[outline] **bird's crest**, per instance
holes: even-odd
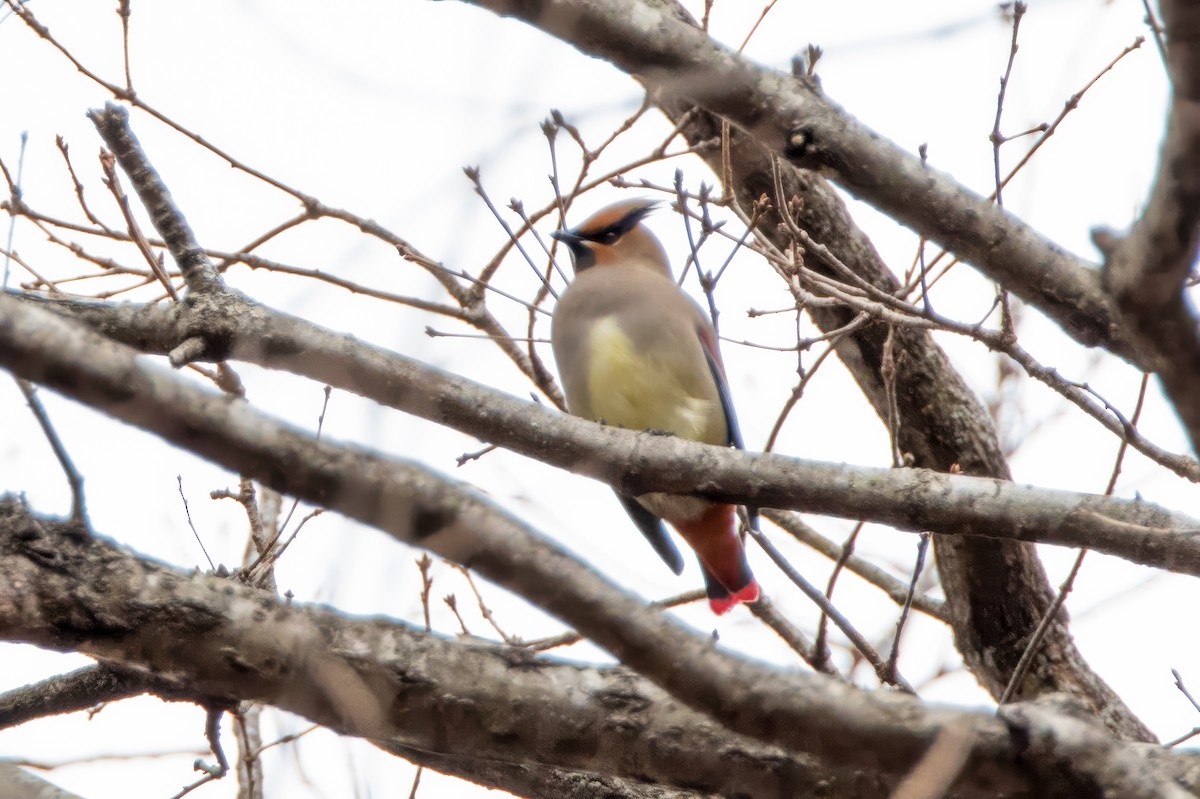
[[[609,206],[593,215],[575,230],[576,235],[582,239],[601,244],[612,244],[631,230],[657,207],[658,202],[639,199],[622,202]]]

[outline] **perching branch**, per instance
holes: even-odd
[[[632,496],[651,491],[700,495],[762,507],[797,510],[879,522],[913,532],[932,531],[948,535],[976,535],[1090,548],[1149,566],[1200,576],[1200,521],[1149,503],[919,469],[889,469],[814,462],[772,454],[756,454],[599,425],[552,411],[298,319],[274,313],[232,292],[222,292],[220,302],[205,303],[199,312],[185,306],[118,306],[82,301],[31,300],[0,296],[0,364],[21,376],[46,385],[289,494],[326,506],[329,487],[311,484],[319,472],[282,474],[274,463],[289,462],[296,454],[274,449],[271,437],[253,437],[243,424],[283,430],[250,408],[222,403],[164,371],[136,361],[136,351],[34,305],[43,303],[70,313],[142,351],[163,353],[183,331],[211,330],[227,346],[229,357],[298,374],[360,395],[542,461],[609,484]],[[218,424],[201,440],[192,430]]]

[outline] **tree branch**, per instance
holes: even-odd
[[[185,218],[179,213],[170,193],[150,164],[137,140],[128,127],[128,111],[110,103],[103,112],[92,110],[88,114],[128,176],[157,230],[172,253],[189,290],[195,292],[221,288],[223,279],[197,242]]]
[[[290,603],[258,589],[212,575],[191,574],[137,558],[99,537],[79,538],[65,524],[32,516],[18,502],[0,502],[0,570],[9,577],[0,588],[0,626],[5,638],[62,650],[79,651],[145,675],[164,675],[201,693],[235,701],[262,702],[298,714],[337,731],[430,752],[594,770],[727,794],[781,794],[780,784],[808,783],[825,775],[780,751],[731,734],[624,669],[594,670],[535,656],[522,648],[448,639],[385,620],[351,620],[323,607]]]
[[[678,790],[613,776],[562,769],[531,762],[517,763],[486,759],[470,755],[437,753],[402,745],[392,739],[374,742],[386,751],[437,771],[522,796],[572,796],[589,799],[598,791],[610,799],[700,799],[694,791]],[[98,704],[150,693],[167,700],[196,702],[208,706],[225,706],[230,710],[240,703],[201,694],[193,688],[165,680],[144,670],[105,663],[98,666],[90,666],[0,695],[0,728],[15,726],[37,718],[88,709]],[[49,519],[39,523],[54,526]],[[0,536],[10,532],[0,527]],[[0,763],[0,769],[13,768]],[[0,786],[6,777],[0,773]],[[769,767],[779,768],[773,760]]]
[[[1057,767],[1070,763],[1087,775],[1086,781],[1074,783],[1077,795],[1120,795],[1145,799],[1187,799],[1195,796],[1193,787],[1190,791],[1157,769],[1154,759],[1145,757],[1150,748],[1112,746],[1113,741],[1100,734],[1097,728],[1082,719],[1076,718],[1047,702],[1001,707],[1000,717],[1016,725],[1029,737],[1021,759],[1033,758],[1028,763],[1036,776],[1036,780],[1061,778]]]
[[[79,711],[106,702],[152,692],[161,698],[172,701],[185,701],[217,706],[222,704],[217,697],[207,697],[195,690],[152,675],[133,672],[111,665],[89,666],[30,685],[15,689],[0,695],[0,729],[16,726],[36,718]]]
[[[7,639],[82,652],[136,670],[169,676],[227,700],[263,702],[301,715],[343,733],[368,737],[393,752],[395,747],[519,763],[532,761],[729,795],[780,796],[809,795],[884,797],[946,724],[969,726],[977,740],[969,766],[951,796],[1034,795],[1009,730],[1024,730],[1016,714],[1002,722],[991,714],[930,709],[903,695],[871,695],[820,676],[779,673],[718,653],[704,637],[681,631],[657,614],[637,608],[626,621],[635,629],[648,620],[668,635],[654,644],[684,673],[676,679],[703,682],[723,671],[715,709],[725,717],[771,719],[768,737],[782,738],[825,761],[817,765],[726,731],[625,669],[577,666],[531,655],[527,650],[477,641],[451,640],[390,621],[346,618],[327,608],[288,602],[230,579],[181,571],[141,559],[99,537],[80,537],[63,523],[30,515],[17,501],[0,502],[0,570],[10,578],[0,585],[0,628]],[[1046,773],[1036,792],[1080,784],[1093,775],[1033,752],[1022,754]],[[1139,764],[1140,751],[1093,731],[1091,745]],[[1163,777],[1183,777],[1195,757],[1176,755],[1159,762]],[[1136,796],[1124,787],[1105,796]]]

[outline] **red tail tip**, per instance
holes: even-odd
[[[717,615],[723,615],[735,606],[741,603],[750,603],[759,599],[760,595],[759,585],[753,580],[734,594],[719,598],[709,598],[710,609]]]

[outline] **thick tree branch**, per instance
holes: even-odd
[[[534,799],[553,796],[557,799],[719,799],[719,795],[594,772],[561,769],[530,762],[515,763],[466,755],[449,755],[418,750],[375,740],[376,745],[385,751],[430,769],[495,789]],[[849,799],[858,799],[859,795],[847,791],[848,782],[833,780],[833,797],[840,791]]]
[[[1000,709],[1000,717],[1015,724],[1028,735],[1027,748],[1022,755],[1035,774],[1035,780],[1054,780],[1059,768],[1067,764],[1074,766],[1082,765],[1087,781],[1076,783],[1078,794],[1093,793],[1101,797],[1118,794],[1143,799],[1187,799],[1196,795],[1160,772],[1153,759],[1144,755],[1151,750],[1133,746],[1116,746],[1094,726],[1053,707],[1053,703],[1027,703],[1019,706],[1005,706]]]
[[[90,110],[89,116],[129,177],[143,205],[150,215],[155,228],[172,253],[189,290],[195,292],[219,289],[223,284],[222,277],[197,242],[185,218],[180,214],[167,188],[154,170],[128,126],[128,113],[124,108],[110,104],[104,111]]]
[[[659,644],[690,679],[706,680],[706,665],[721,667],[740,706],[722,710],[722,715],[767,716],[783,727],[770,731],[829,761],[817,765],[726,731],[625,669],[584,667],[533,656],[525,650],[482,642],[447,639],[384,620],[349,619],[326,608],[286,602],[230,579],[181,571],[140,559],[99,537],[81,537],[67,525],[33,516],[11,499],[0,505],[0,570],[10,578],[0,585],[0,628],[7,639],[84,652],[129,668],[173,677],[211,695],[269,703],[348,734],[369,737],[392,751],[418,750],[520,763],[532,760],[730,795],[884,797],[944,724],[969,725],[978,740],[971,761],[951,796],[1074,796],[1104,773],[1092,761],[1086,770],[1014,748],[1011,741],[1034,735],[1057,716],[1042,716],[1029,728],[1013,713],[1003,722],[990,714],[928,709],[908,696],[871,695],[815,675],[787,675],[727,659],[700,637],[677,629],[656,614],[637,611],[669,634]],[[1092,745],[1145,767],[1138,750],[1091,730]],[[1161,762],[1155,778],[1183,777],[1192,760],[1175,755]],[[780,706],[813,710],[799,729]],[[1046,774],[1035,786],[1025,779],[1031,765]],[[1108,797],[1140,796],[1120,784]]]
[[[0,570],[8,577],[0,587],[0,629],[6,639],[88,654],[147,675],[162,675],[228,701],[258,701],[293,712],[338,731],[417,750],[519,763],[529,760],[729,794],[786,796],[785,785],[809,786],[828,775],[780,751],[731,734],[624,669],[590,669],[538,657],[524,649],[443,638],[385,620],[351,620],[324,608],[289,603],[258,589],[216,576],[190,574],[137,558],[101,538],[72,536],[66,525],[32,516],[15,501],[0,502]]]
[[[698,793],[613,776],[563,769],[534,762],[514,763],[468,755],[433,752],[401,744],[393,740],[376,740],[376,744],[385,750],[422,766],[521,796],[573,796],[585,799],[601,796],[611,799],[702,799]],[[170,682],[143,669],[107,664],[90,666],[0,695],[0,729],[50,715],[84,710],[99,704],[150,693],[164,699],[199,703],[208,707],[227,706],[231,709],[241,703],[230,699],[202,695],[186,681]],[[45,520],[41,524],[53,527],[55,523]],[[0,537],[7,532],[0,524]],[[770,768],[777,768],[777,761],[771,761]],[[0,773],[0,785],[4,785],[4,776]]]

